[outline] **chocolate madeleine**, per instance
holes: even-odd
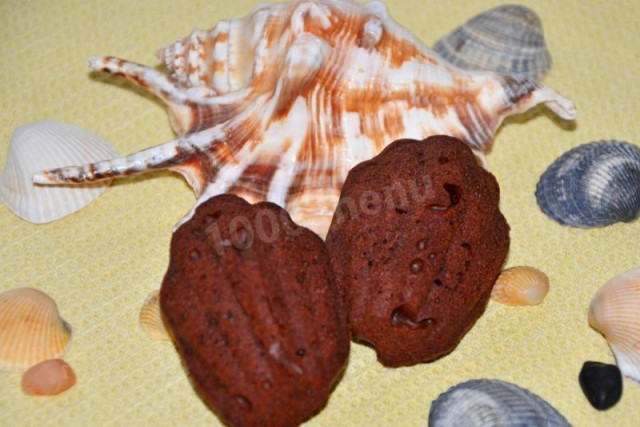
[[[354,167],[348,175],[326,241],[338,286],[347,304],[349,326],[355,339],[369,343],[376,349],[379,361],[388,366],[402,366],[431,361],[452,351],[485,309],[493,284],[499,273],[509,247],[509,227],[498,208],[499,188],[493,176],[478,165],[470,149],[462,141],[446,136],[434,136],[423,141],[411,140],[397,140],[377,156]]]
[[[223,195],[212,198],[198,207],[193,217],[175,232],[171,244],[171,260],[162,285],[160,297],[162,314],[174,339],[178,351],[196,389],[207,404],[229,425],[296,426],[311,417],[326,405],[333,386],[346,364],[349,350],[349,338],[345,312],[338,296],[325,245],[316,234],[293,223],[286,212],[275,204],[265,202],[252,205],[237,196]]]

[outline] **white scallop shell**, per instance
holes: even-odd
[[[431,405],[428,423],[429,427],[452,427],[519,426],[570,426],[568,422],[559,412],[543,399],[527,390],[513,384],[497,380],[477,379],[459,384],[451,388],[437,398]]]
[[[521,5],[508,4],[500,6],[477,15],[437,42],[433,49],[452,64],[464,69],[490,71],[539,80],[550,70],[552,62],[551,57],[545,43],[541,20],[533,10]]]
[[[0,370],[11,371],[24,371],[45,360],[61,357],[69,343],[71,336],[71,328],[59,315],[56,302],[50,297],[37,289],[29,288],[16,288],[0,294]]]
[[[611,278],[594,296],[590,304],[588,318],[589,324],[605,336],[616,358],[617,365],[625,376],[640,383],[640,268],[636,268]]]
[[[11,144],[4,171],[0,175],[0,198],[17,216],[35,223],[47,223],[61,218],[79,210],[87,205],[106,190],[108,183],[74,186],[42,186],[32,184],[32,175],[44,168],[57,167],[78,162],[83,163],[112,157],[118,154],[110,142],[78,126],[55,122],[36,122],[21,126],[15,131],[11,138]]]

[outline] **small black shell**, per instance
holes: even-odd
[[[618,402],[622,395],[623,385],[622,377],[620,369],[615,365],[611,365],[598,362],[588,361],[585,362],[579,375],[579,381],[582,389],[585,395],[593,407],[600,410],[604,410],[612,407]]]

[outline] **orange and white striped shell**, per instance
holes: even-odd
[[[325,235],[349,169],[377,154],[392,141],[402,138],[422,139],[435,134],[451,135],[463,140],[479,153],[488,149],[504,117],[525,111],[542,102],[565,120],[576,117],[573,103],[552,89],[530,80],[487,72],[462,71],[449,64],[391,18],[382,2],[358,3],[348,0],[300,0],[287,3],[261,5],[244,18],[221,21],[209,31],[197,31],[163,49],[160,54],[171,74],[113,57],[98,57],[90,59],[92,69],[113,73],[137,84],[161,98],[168,106],[172,125],[179,138],[125,157],[86,165],[48,170],[33,177],[40,184],[89,182],[165,168],[183,174],[199,198],[196,206],[214,195],[231,192],[253,203],[266,199],[286,208],[295,221]]]
[[[41,291],[31,288],[16,288],[0,294],[0,370],[9,371],[24,371],[37,364],[46,360],[60,357],[64,352],[71,338],[71,330],[69,326],[59,315],[56,302],[50,297]]]

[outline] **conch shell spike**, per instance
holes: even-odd
[[[360,3],[349,0],[311,0],[260,6],[246,17],[221,21],[212,30],[198,30],[166,47],[160,55],[171,74],[113,57],[95,57],[90,62],[91,67],[123,77],[159,96],[169,107],[171,125],[180,138],[123,158],[81,166],[71,166],[42,172],[33,178],[41,184],[89,182],[164,168],[181,173],[193,188],[199,202],[223,192],[238,195],[253,203],[266,199],[285,207],[295,221],[325,236],[347,173],[353,166],[378,154],[392,141],[405,138],[422,140],[431,135],[446,134],[465,141],[475,152],[486,152],[504,118],[544,103],[563,119],[575,119],[574,104],[554,90],[524,78],[488,72],[465,71],[450,65],[389,16],[381,2]]]

